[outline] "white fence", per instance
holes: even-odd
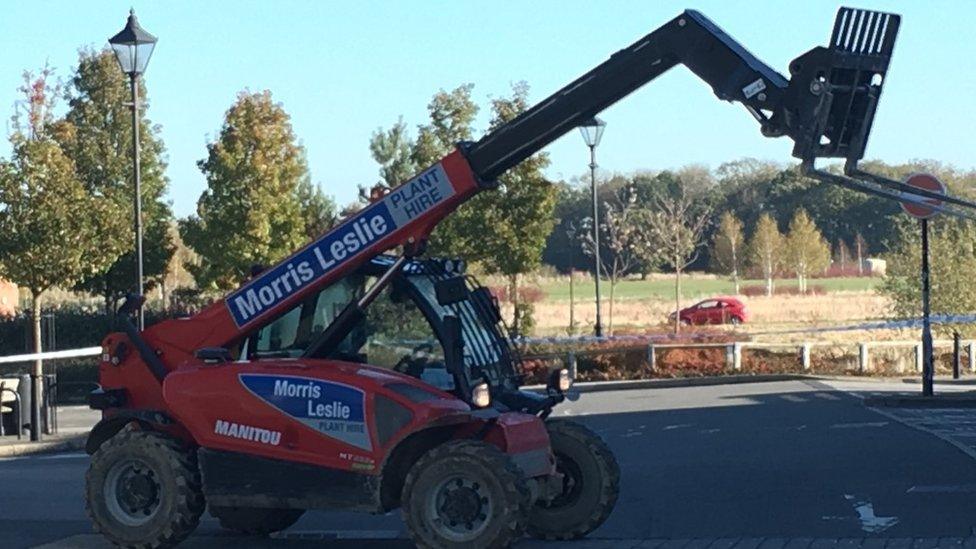
[[[46,360],[70,358],[93,356],[99,356],[102,352],[102,347],[89,347],[76,349],[26,354],[7,356],[0,356],[0,364],[19,363],[32,362],[38,360]]]
[[[578,355],[609,354],[621,352],[632,352],[642,348],[646,348],[646,360],[652,370],[656,365],[657,351],[667,349],[725,349],[726,366],[735,371],[742,371],[743,351],[747,349],[795,349],[803,371],[809,371],[811,367],[811,356],[813,347],[854,347],[857,351],[857,372],[862,373],[872,372],[871,357],[872,349],[893,348],[908,348],[914,351],[914,372],[923,372],[923,356],[922,343],[915,341],[874,341],[870,342],[845,343],[828,342],[776,343],[753,342],[687,343],[659,343],[651,342],[643,346],[599,348],[535,354],[530,355],[537,358],[548,356],[554,358],[562,358],[575,378]],[[971,373],[976,373],[976,341],[966,340],[960,343],[960,353],[966,355],[967,363],[965,367]],[[951,340],[934,340],[932,348],[952,347],[955,343]]]

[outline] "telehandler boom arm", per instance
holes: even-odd
[[[788,136],[795,142],[793,153],[813,177],[824,177],[813,165],[817,157],[838,157],[847,159],[847,174],[857,173],[857,161],[862,157],[900,23],[898,15],[841,7],[828,46],[814,48],[792,61],[788,79],[763,63],[701,13],[689,9],[621,51],[526,112],[473,143],[460,143],[457,150],[374,202],[295,254],[275,265],[190,319],[164,322],[148,329],[144,335],[152,344],[178,348],[176,355],[191,355],[197,348],[230,346],[322,288],[347,275],[369,258],[401,245],[408,256],[419,252],[434,226],[477,192],[492,187],[498,176],[677,64],[683,64],[710,85],[719,99],[742,103],[759,123],[764,136]],[[860,188],[869,184],[842,176],[828,174],[832,182]],[[901,191],[862,189],[904,199]],[[911,199],[924,201],[924,192],[917,192]],[[897,184],[887,180],[875,185]]]

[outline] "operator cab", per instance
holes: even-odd
[[[440,259],[408,260],[375,300],[366,307],[365,313],[338,344],[328,349],[316,351],[314,343],[352,301],[358,299],[385,273],[395,265],[396,257],[381,254],[365,264],[354,273],[328,286],[253,333],[245,341],[240,352],[240,360],[257,360],[271,358],[324,358],[362,363],[389,369],[415,377],[444,391],[455,392],[459,389],[448,349],[454,345],[449,317],[456,318],[460,328],[461,366],[469,379],[487,382],[494,393],[518,392],[519,379],[515,368],[516,354],[505,334],[497,303],[488,290],[464,273],[465,265],[460,260]]]

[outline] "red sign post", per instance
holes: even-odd
[[[921,268],[922,290],[923,320],[922,340],[923,362],[923,396],[933,396],[934,372],[933,341],[931,332],[930,315],[930,285],[928,220],[939,212],[944,201],[935,198],[919,197],[919,201],[902,202],[902,208],[908,214],[920,219],[922,242],[922,261]],[[946,195],[946,186],[932,174],[918,173],[909,176],[904,183],[913,187]]]

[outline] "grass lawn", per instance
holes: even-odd
[[[674,292],[674,280],[670,279],[642,280],[625,280],[618,283],[615,292],[615,299],[673,298]],[[687,298],[703,298],[721,295],[729,295],[733,293],[734,287],[731,281],[723,279],[707,279],[682,277],[682,297]],[[865,291],[872,290],[881,282],[881,278],[859,277],[837,278],[813,279],[808,282],[809,287],[822,286],[827,292],[846,291]],[[570,288],[568,277],[560,279],[545,279],[540,282],[540,286],[549,300],[569,300]],[[576,299],[592,298],[594,294],[594,287],[592,279],[578,274],[573,287]],[[796,279],[777,279],[775,283],[777,287],[796,287],[797,283]],[[740,282],[740,287],[749,286],[765,286],[765,280],[748,280]],[[608,299],[610,290],[609,280],[605,279],[601,282],[601,295]]]

